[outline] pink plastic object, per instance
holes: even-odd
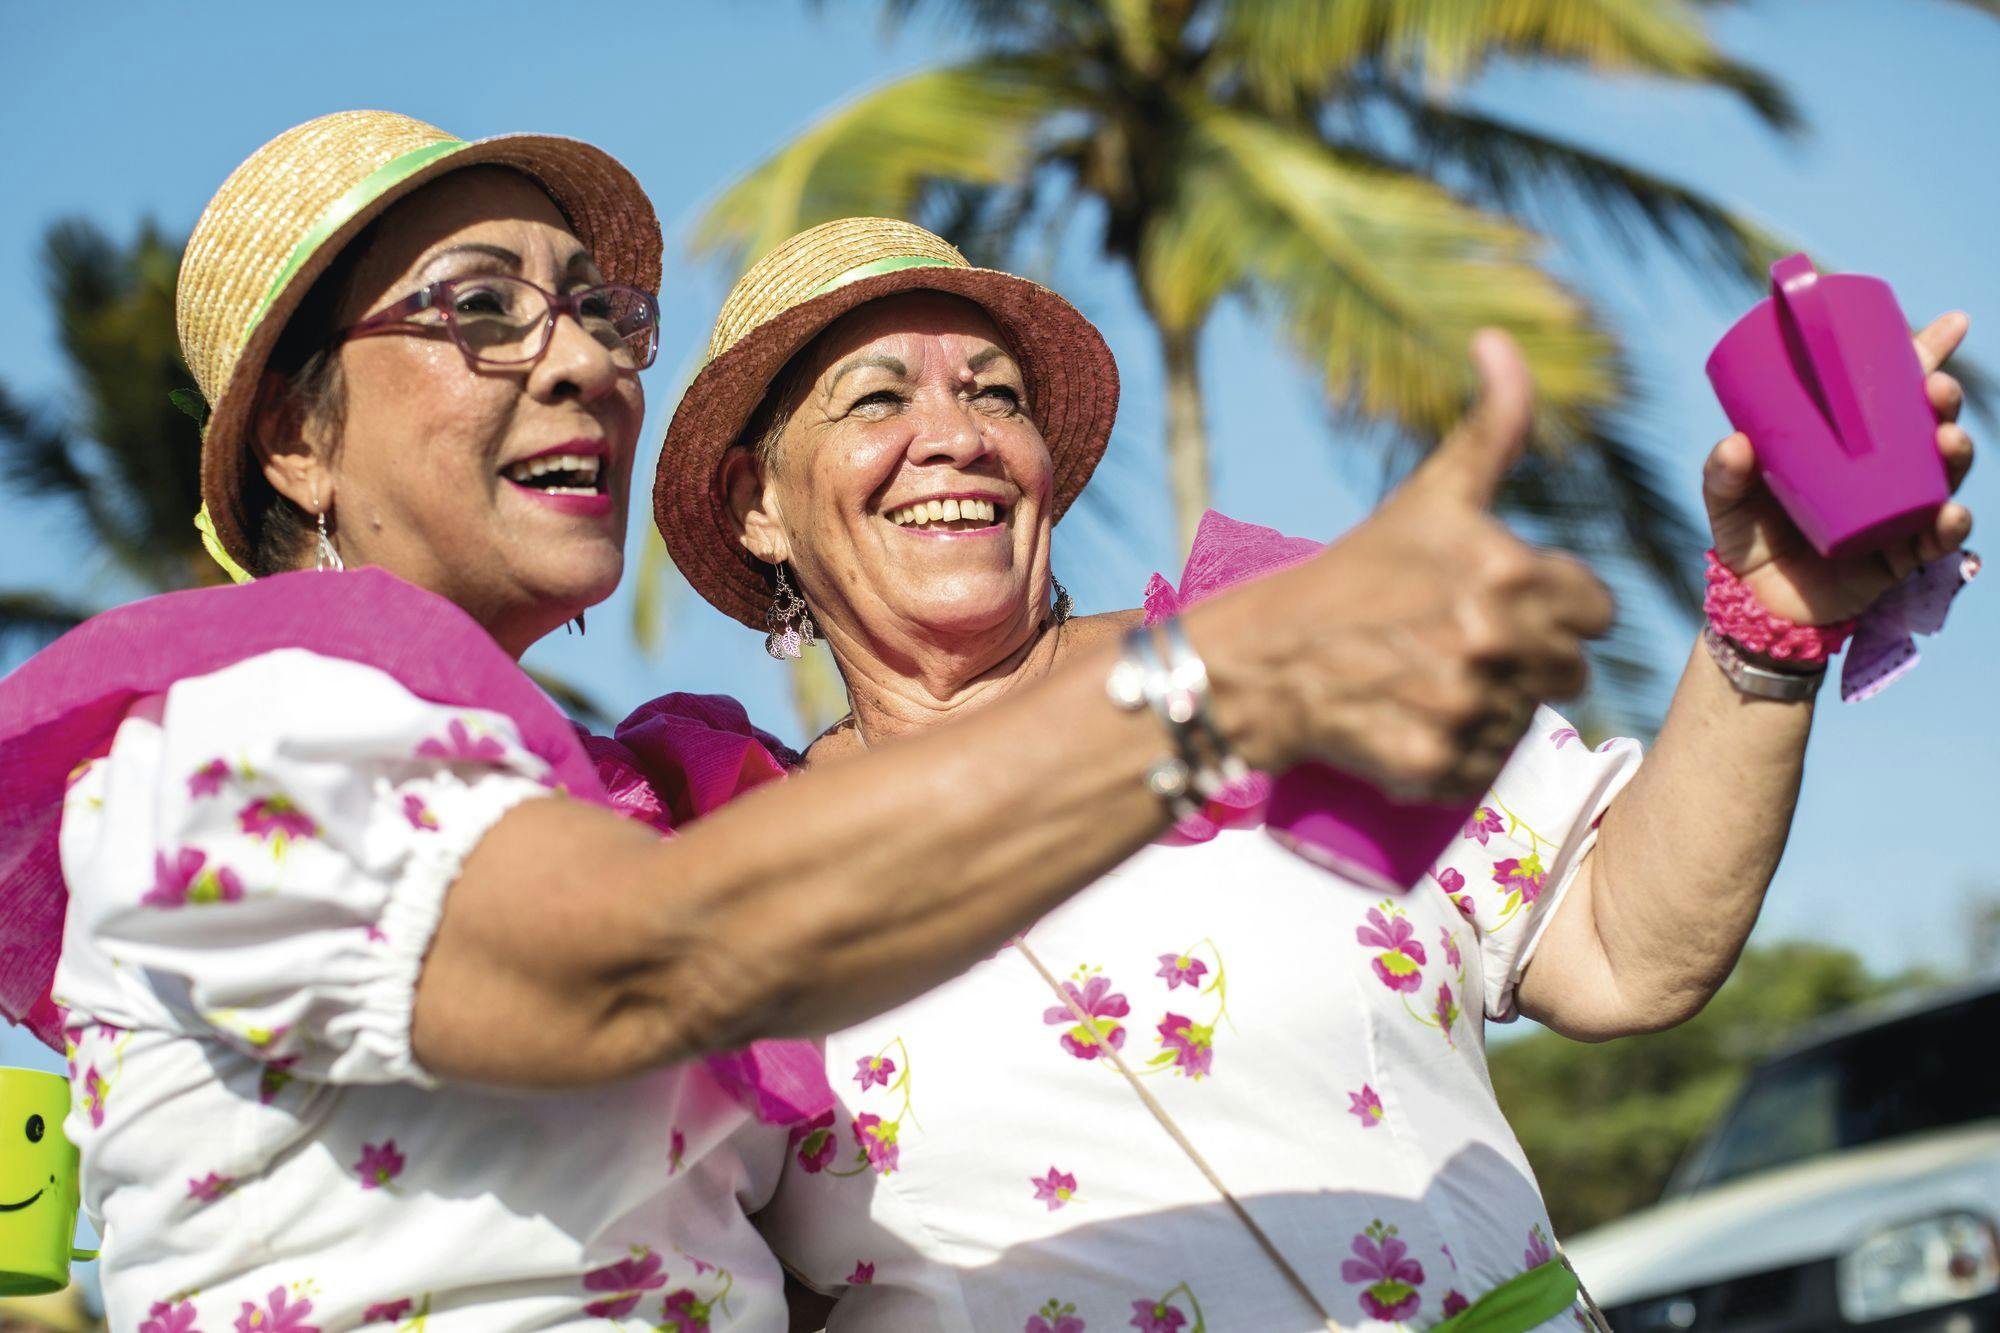
[[[1310,861],[1386,893],[1402,893],[1419,883],[1468,821],[1479,802],[1450,806],[1397,803],[1363,780],[1319,763],[1308,763],[1283,774],[1274,788],[1266,814],[1267,831],[1287,848]]]
[[[1757,304],[1720,340],[1707,361],[1707,374],[1732,425],[1752,440],[1766,483],[1811,544],[1824,557],[1870,552],[1926,527],[1949,495],[1922,369],[1895,293],[1882,279],[1858,274],[1820,275],[1802,253],[1772,265],[1773,296]]]

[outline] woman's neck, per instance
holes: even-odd
[[[856,748],[866,748],[937,726],[993,703],[1042,678],[1073,653],[1137,621],[1138,611],[1078,618],[1061,625],[1046,620],[1025,640],[980,654],[925,653],[920,660],[895,662],[855,645],[829,640],[852,705],[851,725],[829,732],[811,748],[812,758],[823,759]]]

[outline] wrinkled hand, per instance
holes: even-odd
[[[1830,560],[1819,556],[1767,489],[1758,471],[1753,442],[1739,431],[1720,442],[1707,458],[1704,474],[1704,497],[1718,559],[1741,577],[1766,610],[1803,624],[1826,624],[1858,616],[1920,565],[1960,549],[1971,532],[1973,516],[1964,505],[1951,501],[1942,506],[1931,528],[1879,552]],[[1914,337],[1926,378],[1926,393],[1939,421],[1936,439],[1954,495],[1974,461],[1971,437],[1957,422],[1965,397],[1957,380],[1939,369],[1964,339],[1969,321],[1955,311],[1938,318]]]
[[[1583,643],[1608,631],[1614,610],[1610,594],[1585,566],[1569,556],[1535,550],[1514,536],[1487,512],[1502,480],[1523,449],[1531,418],[1532,390],[1526,365],[1510,337],[1490,330],[1476,336],[1471,348],[1482,379],[1481,399],[1472,412],[1376,512],[1326,551],[1293,568],[1218,599],[1211,605],[1237,620],[1201,642],[1217,684],[1218,712],[1247,761],[1279,771],[1305,759],[1318,759],[1370,780],[1397,799],[1442,801],[1473,799],[1488,789],[1543,700],[1574,697],[1588,681]],[[1239,632],[1254,643],[1247,655],[1222,641]]]

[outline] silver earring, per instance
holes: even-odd
[[[770,631],[765,641],[768,654],[777,660],[797,660],[802,658],[804,650],[816,641],[816,629],[805,601],[790,583],[784,564],[775,566],[775,587],[773,601],[765,616]]]
[[[1073,604],[1070,592],[1051,574],[1053,597],[1051,612],[1053,623],[1059,626],[1071,618],[1073,611]]]
[[[324,571],[344,571],[344,563],[329,537],[325,511],[321,509],[316,516],[317,535],[315,568]]]

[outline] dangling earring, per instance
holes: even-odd
[[[587,634],[584,612],[580,613],[565,625],[566,632],[573,632],[579,635]]]
[[[1060,626],[1072,617],[1073,605],[1071,595],[1058,579],[1051,575],[1053,598],[1051,613],[1051,618],[1054,624]]]
[[[766,648],[769,655],[778,660],[799,660],[804,650],[816,641],[816,629],[805,601],[791,585],[783,563],[775,566],[775,587],[773,601],[765,616],[770,631],[767,635]]]
[[[316,515],[316,523],[317,531],[315,568],[322,571],[344,571],[344,563],[329,536],[325,510],[319,510]]]

